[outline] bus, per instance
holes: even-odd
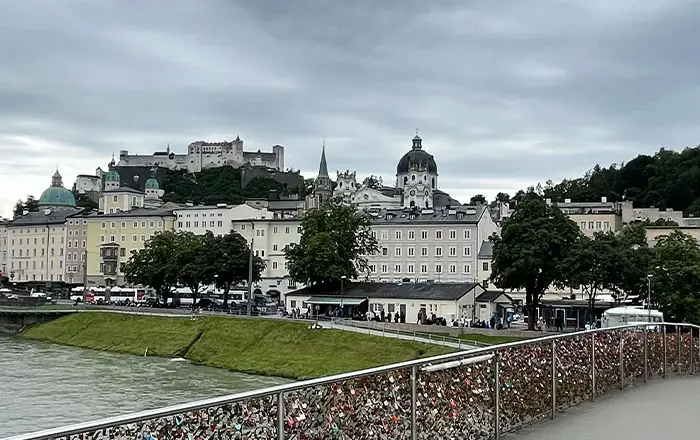
[[[601,328],[612,327],[635,324],[642,324],[650,322],[655,323],[663,322],[664,318],[663,313],[657,310],[651,309],[646,309],[640,306],[630,306],[626,307],[619,307],[608,309],[603,313],[601,321]],[[650,327],[653,330],[659,330],[658,326]]]

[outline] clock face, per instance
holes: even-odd
[[[415,190],[411,190],[410,192],[410,196],[415,196],[416,193]]]

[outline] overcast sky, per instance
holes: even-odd
[[[270,150],[273,143],[286,146],[286,164],[311,177],[317,173],[322,139],[325,135],[329,170],[356,170],[361,177],[374,173],[393,185],[397,161],[410,147],[416,128],[438,163],[441,188],[464,202],[477,193],[511,192],[550,179],[579,176],[597,163],[618,163],[661,147],[678,148],[699,143],[700,76],[696,36],[700,2],[689,0],[352,0],[0,0],[0,215],[10,216],[13,203],[28,194],[41,195],[57,165],[69,188],[78,173],[93,173],[121,149],[142,154],[164,149],[167,144],[181,153],[192,140],[226,141],[241,135],[247,150]]]

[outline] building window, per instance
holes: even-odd
[[[276,245],[273,245],[273,251],[276,251],[274,252],[278,251],[278,245],[274,244]]]
[[[302,232],[302,228],[303,227],[299,226],[297,228],[297,233],[301,234]]]
[[[383,256],[387,256],[388,254],[388,248],[384,247],[382,249],[381,247],[381,252]]]
[[[223,222],[221,221],[217,221],[217,226],[219,227],[223,227]]]
[[[395,273],[401,273],[401,266],[400,264],[396,264],[394,269]]]
[[[463,270],[464,274],[470,274],[471,272],[471,266],[469,264],[465,264],[467,265],[464,265]]]
[[[290,232],[290,227],[285,227],[285,234],[289,234]]]
[[[443,236],[442,235],[442,231],[440,230],[436,230],[435,233],[435,239],[438,240],[442,240]]]
[[[465,229],[463,235],[464,239],[469,240],[471,237],[471,231],[469,229]]]
[[[120,240],[121,242],[125,242],[126,241],[126,237],[125,235],[121,235]]]
[[[426,247],[421,247],[421,256],[428,256],[428,248]]]
[[[442,265],[440,264],[436,264],[435,267],[435,272],[438,274],[442,273]]]
[[[100,237],[100,242],[103,243],[105,242],[105,236],[103,235],[101,236]]]
[[[272,262],[272,269],[277,269],[278,267],[278,262],[274,261],[276,262]]]
[[[400,257],[401,255],[401,249],[400,247],[396,247],[395,250],[395,255],[396,257]]]
[[[483,261],[482,266],[483,271],[488,271],[489,269],[489,264],[488,262],[484,262]]]
[[[163,222],[164,221],[160,220],[158,222],[158,228],[162,228],[163,226]]]
[[[144,242],[146,241],[146,237],[145,235],[141,235],[141,241]]]
[[[132,241],[135,242],[139,241],[138,240],[138,236],[137,235],[133,235],[132,237]]]
[[[413,247],[408,247],[407,250],[407,255],[412,257],[413,256],[415,255],[415,248]]]
[[[450,230],[449,233],[449,238],[453,240],[456,239],[457,231],[455,230]]]
[[[437,246],[439,247],[435,247],[435,256],[437,257],[441,257],[442,255],[442,247],[441,247]]]
[[[155,223],[154,221],[150,221],[149,226],[150,224],[150,228],[154,228],[155,227]]]
[[[456,256],[457,252],[456,254],[456,247],[450,247],[449,250],[449,256]]]
[[[463,251],[463,255],[469,257],[467,256],[471,256],[471,247],[467,246],[468,247],[464,247]]]
[[[118,197],[119,196],[115,195],[113,197],[113,202],[118,202]]]
[[[386,230],[382,230],[381,233],[381,239],[384,240],[388,240],[388,231]]]
[[[592,229],[590,230],[594,229],[594,223],[593,221],[589,221],[588,224],[588,229]]]
[[[101,223],[101,228],[104,229],[106,228],[106,223],[104,222]]]
[[[428,238],[428,231],[426,230],[422,230],[421,233],[421,239],[423,240],[427,240]]]
[[[388,266],[386,264],[382,264],[381,267],[382,274],[383,273],[388,273]]]
[[[396,230],[395,233],[395,240],[401,240],[402,238],[402,234],[400,230]]]
[[[452,264],[449,267],[449,273],[454,274],[456,273],[456,265]]]
[[[598,229],[598,230],[602,228],[602,222],[600,221],[596,221],[596,229]]]
[[[276,226],[274,227],[273,228],[273,234],[277,234],[278,233],[278,229],[280,229]]]
[[[115,222],[111,222],[110,225],[111,229],[112,229],[116,228],[116,224]]]
[[[370,266],[369,264],[369,269],[370,273],[376,273],[376,265],[372,264]]]
[[[428,272],[427,267],[427,265],[423,264],[421,266],[421,272],[422,274],[426,274]]]
[[[183,223],[180,221],[178,221],[177,226],[178,224],[178,228],[182,228]]]
[[[609,230],[610,228],[610,222],[608,221],[604,221],[604,229]]]
[[[199,221],[194,221],[194,228],[198,228],[199,226]]]
[[[583,221],[581,222],[580,223],[580,229],[585,230],[586,228],[586,223],[587,222]]]
[[[145,228],[146,227],[146,223],[147,222],[143,221],[141,223],[141,228]]]
[[[409,230],[408,233],[408,239],[411,240],[415,240],[415,231],[411,230]]]

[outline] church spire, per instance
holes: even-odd
[[[322,149],[322,155],[321,157],[319,170],[318,177],[321,177],[330,178],[328,171],[326,156],[325,151],[325,140],[324,138]]]

